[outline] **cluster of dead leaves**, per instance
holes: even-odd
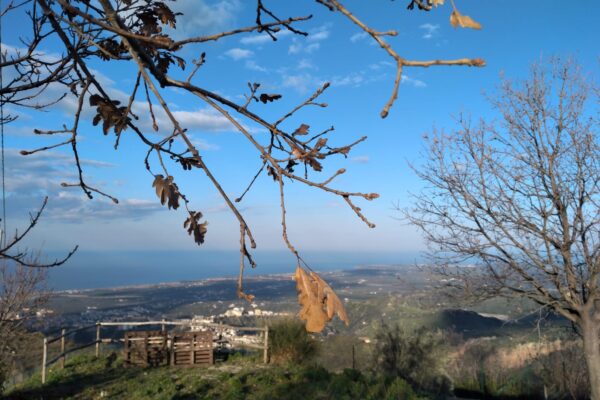
[[[318,172],[322,170],[322,164],[317,160],[326,158],[326,155],[320,152],[327,145],[327,139],[321,137],[309,151],[304,151],[298,147],[293,147],[291,152],[295,159],[299,160],[310,166],[314,170]],[[308,135],[309,126],[303,123],[299,128],[294,131],[293,136],[300,135]]]
[[[208,222],[206,221],[201,223],[199,222],[202,217],[202,212],[190,211],[189,216],[185,221],[183,226],[187,231],[189,235],[193,234],[195,242],[199,245],[204,243],[205,235],[207,232],[207,228]]]
[[[168,176],[165,178],[161,173],[155,176],[154,181],[152,185],[155,189],[156,193],[160,200],[162,205],[168,204],[167,205],[170,210],[171,208],[176,209],[179,207],[179,199],[180,195],[179,190],[177,186],[174,182],[172,176]]]
[[[167,205],[169,209],[177,209],[179,206],[179,200],[181,196],[185,199],[179,191],[178,187],[174,181],[172,176],[168,176],[165,178],[162,174],[156,175],[152,186],[154,187],[162,205]],[[187,231],[190,236],[193,236],[195,242],[199,245],[204,243],[208,223],[207,221],[199,222],[203,215],[200,211],[189,211],[189,216],[184,222],[183,226]]]
[[[135,18],[131,19],[128,30],[134,33],[153,38],[152,42],[143,41],[138,43],[151,58],[157,70],[166,75],[171,65],[178,65],[182,70],[185,69],[185,60],[175,55],[171,50],[177,50],[174,46],[174,41],[167,34],[163,33],[163,24],[172,28],[176,28],[176,17],[183,14],[173,12],[164,2],[156,1],[147,1],[146,4],[136,9],[135,14]],[[149,63],[150,60],[143,60]]]
[[[150,36],[162,33],[161,24],[170,26],[172,28],[176,28],[176,16],[181,15],[181,13],[174,13],[164,2],[154,2],[148,4],[136,13],[138,19],[137,26],[139,34]]]
[[[123,106],[118,107],[121,101],[115,100],[109,101],[99,95],[95,94],[89,97],[90,106],[95,106],[97,113],[92,122],[95,127],[101,121],[103,121],[103,131],[104,135],[107,135],[111,127],[114,127],[114,133],[118,135],[124,130],[126,129],[131,119],[127,115],[127,107]]]
[[[313,272],[307,273],[304,269],[297,267],[294,279],[296,283],[298,294],[298,300],[302,308],[298,316],[306,322],[306,330],[313,333],[320,332],[324,329],[326,323],[332,319],[335,314],[348,326],[349,320],[343,304],[332,289],[317,273]]]

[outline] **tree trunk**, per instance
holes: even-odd
[[[584,316],[582,323],[582,330],[584,351],[589,377],[591,389],[591,400],[600,400],[600,333],[599,324],[593,320],[593,317],[589,316]]]

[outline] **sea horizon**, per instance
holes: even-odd
[[[227,278],[236,277],[239,272],[239,252],[231,250],[209,250],[205,251],[121,251],[117,252],[95,251],[79,251],[63,265],[48,270],[48,288],[57,291],[111,288],[129,286],[151,285],[176,282],[195,281],[214,278]],[[331,251],[308,251],[303,253],[303,259],[316,271],[324,271],[344,270],[366,265],[408,265],[417,263],[421,257],[419,252],[360,252],[355,253]],[[254,269],[247,265],[244,272],[246,277],[288,273],[292,274],[296,266],[295,257],[287,251],[256,251],[253,255],[258,267]],[[48,258],[59,257],[60,253],[48,253]]]

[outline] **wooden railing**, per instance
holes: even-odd
[[[48,367],[60,360],[61,368],[64,368],[67,355],[72,353],[95,345],[95,356],[98,357],[100,353],[100,344],[105,343],[122,343],[124,339],[101,338],[101,327],[132,326],[161,326],[161,331],[166,331],[166,326],[189,326],[196,325],[191,320],[177,321],[173,321],[159,320],[161,321],[121,322],[101,322],[69,330],[61,329],[61,335],[54,337],[44,337],[43,342],[43,349],[41,375],[42,384],[46,382],[46,373]],[[232,342],[232,347],[247,347],[257,349],[263,351],[263,362],[268,364],[269,331],[268,327],[243,327],[212,323],[204,323],[199,326],[210,328],[218,332],[229,329],[238,331],[259,332],[264,332],[262,344]],[[92,329],[96,328],[95,340],[66,350],[66,338],[76,333]],[[60,341],[60,353],[52,359],[48,360],[48,345]]]

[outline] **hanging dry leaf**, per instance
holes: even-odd
[[[308,135],[309,125],[303,124],[301,124],[299,128],[296,129],[293,133],[293,135]]]
[[[95,106],[97,113],[94,117],[92,123],[94,126],[98,125],[102,120],[103,124],[103,131],[104,135],[107,135],[111,127],[114,127],[114,133],[118,135],[127,128],[127,126],[131,120],[127,116],[127,112],[128,108],[124,106],[117,107],[121,102],[117,100],[107,100],[96,94],[89,97],[90,106]]]
[[[207,222],[200,223],[199,221],[202,216],[202,212],[189,211],[190,216],[184,221],[184,229],[187,229],[188,234],[194,236],[194,241],[199,245],[204,243],[205,235],[207,232]]]
[[[177,209],[179,206],[179,192],[177,186],[173,181],[173,177],[169,176],[165,179],[163,175],[160,174],[155,176],[155,179],[152,185],[155,189],[156,193],[160,200],[163,206],[166,202],[169,209]]]
[[[268,102],[272,102],[281,98],[282,96],[279,94],[271,94],[261,93],[259,97],[260,101],[265,104]]]
[[[444,4],[444,0],[431,0],[429,3],[432,5],[436,7]]]
[[[315,272],[307,273],[301,268],[297,267],[294,279],[295,279],[298,293],[298,301],[302,307],[298,316],[306,322],[306,330],[309,332],[320,332],[324,329],[326,322],[330,321],[336,314],[348,326],[349,320],[343,304],[329,285]]]
[[[458,26],[465,28],[470,28],[478,30],[482,28],[481,24],[475,21],[471,17],[464,15],[460,14],[456,8],[455,8],[452,13],[450,17],[450,22],[455,29]]]

